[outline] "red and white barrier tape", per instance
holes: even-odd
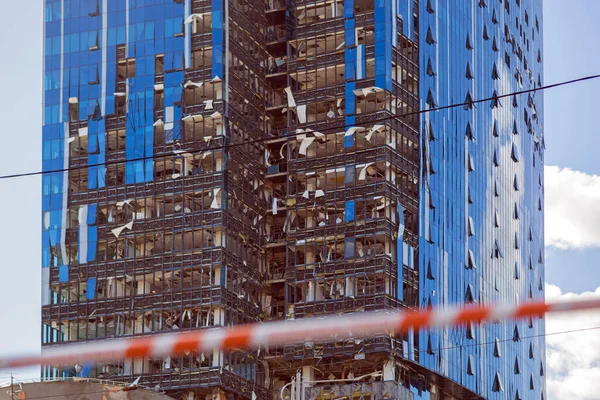
[[[387,311],[352,314],[300,320],[236,326],[228,329],[204,329],[183,333],[159,334],[147,337],[106,340],[79,344],[64,345],[44,350],[41,355],[0,358],[0,368],[12,368],[33,365],[60,365],[80,363],[92,361],[108,361],[126,358],[149,357],[159,358],[191,351],[211,351],[217,349],[255,348],[266,345],[274,346],[309,340],[325,340],[333,337],[340,338],[361,337],[389,331],[404,332],[411,328],[429,328],[458,325],[471,322],[490,321],[509,319],[519,319],[551,312],[563,312],[600,309],[600,299],[555,303],[531,302],[513,306],[489,306],[437,309],[417,312]]]

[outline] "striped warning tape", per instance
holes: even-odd
[[[552,303],[532,302],[509,306],[452,307],[415,312],[397,311],[386,311],[352,314],[300,320],[236,326],[228,329],[203,329],[182,333],[159,334],[146,337],[114,339],[46,348],[41,355],[0,358],[0,368],[12,368],[33,365],[61,365],[87,362],[116,360],[125,358],[150,357],[158,358],[190,351],[211,351],[217,349],[255,348],[265,345],[273,346],[309,340],[324,340],[334,337],[339,338],[360,337],[389,331],[404,332],[411,328],[428,328],[458,325],[473,322],[519,319],[551,312],[564,312],[600,309],[600,299]]]

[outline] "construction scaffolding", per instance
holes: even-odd
[[[173,35],[188,39],[190,57],[159,51],[142,59],[125,44],[115,46],[108,65],[114,78],[114,112],[81,103],[77,97],[69,98],[68,191],[64,240],[51,239],[49,293],[43,308],[44,346],[133,335],[142,335],[273,320],[296,319],[331,314],[418,307],[418,272],[417,268],[420,158],[419,115],[399,116],[419,110],[419,70],[418,25],[411,22],[411,40],[402,34],[403,16],[394,14],[383,24],[381,18],[388,11],[373,0],[228,0],[193,0],[175,2],[183,17]],[[390,334],[363,340],[315,342],[247,351],[196,353],[178,357],[125,360],[83,366],[86,376],[129,382],[141,376],[140,385],[160,388],[173,395],[205,399],[270,398],[309,399],[412,399],[408,386],[431,389],[431,382],[417,364],[420,348],[413,334]],[[68,367],[44,367],[45,376],[74,374]],[[417,20],[419,1],[414,1],[409,19]],[[448,393],[459,393],[448,383]],[[382,57],[392,62],[383,66]]]

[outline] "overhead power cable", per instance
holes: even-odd
[[[577,329],[541,334],[520,337],[520,340],[533,339],[542,337],[546,337],[555,336],[573,333],[583,332],[587,331],[600,330],[600,326],[594,327]],[[449,350],[461,348],[481,347],[487,345],[494,345],[496,342],[482,342],[484,343],[471,344],[473,345],[467,344],[459,346],[453,346],[440,348],[439,350]],[[515,340],[512,338],[507,339],[506,338],[497,340],[501,343],[508,342]]]
[[[401,118],[460,107],[471,106],[471,105],[514,96],[542,91],[562,86],[583,82],[600,78],[600,74],[560,82],[530,89],[518,91],[462,103],[458,103],[409,112],[401,114],[396,114],[363,122],[354,123],[354,126],[368,125],[398,118]],[[8,179],[25,177],[46,174],[60,173],[83,169],[141,161],[161,159],[173,157],[173,155],[152,155],[125,160],[91,164],[60,169],[56,169],[45,171],[36,171],[4,175],[0,175],[0,179]],[[290,137],[294,137],[298,134],[295,133],[276,137],[269,137],[258,139],[247,140],[239,143],[232,143],[216,146],[198,149],[184,150],[187,154],[200,153],[225,149],[278,139]],[[329,131],[340,131],[340,127],[333,127],[320,130],[321,133]],[[311,129],[310,127],[302,126],[297,129]]]

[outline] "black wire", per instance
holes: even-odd
[[[600,327],[592,327],[590,328],[586,328],[555,332],[528,336],[520,337],[520,341],[527,339],[531,339],[535,338],[553,336],[572,333],[596,330],[600,329]],[[495,342],[486,342],[477,344],[456,346],[441,348],[437,350],[449,350],[459,348],[478,347],[482,346],[495,344]],[[512,337],[511,339],[506,339],[498,340],[498,342],[503,343],[513,341]]]
[[[459,107],[469,106],[480,103],[523,94],[532,93],[567,85],[600,78],[600,74],[598,74],[561,82],[539,87],[476,100],[460,103],[414,111],[403,114],[397,114],[377,119],[356,123],[355,126],[366,125],[370,125],[377,122],[381,122],[397,118],[401,118]],[[5,175],[1,175],[0,179],[8,179],[64,172],[95,167],[123,164],[123,163],[165,158],[174,157],[174,155],[170,155],[154,156],[147,156],[121,161],[116,161],[101,163],[44,171],[39,171]],[[185,153],[196,153],[217,150],[284,138],[291,137],[295,137],[296,133],[282,136],[248,140],[240,143],[233,143],[217,146],[199,149],[186,150]],[[340,131],[339,127],[321,129],[320,132],[333,131]],[[312,129],[309,127],[300,127],[297,129]]]

